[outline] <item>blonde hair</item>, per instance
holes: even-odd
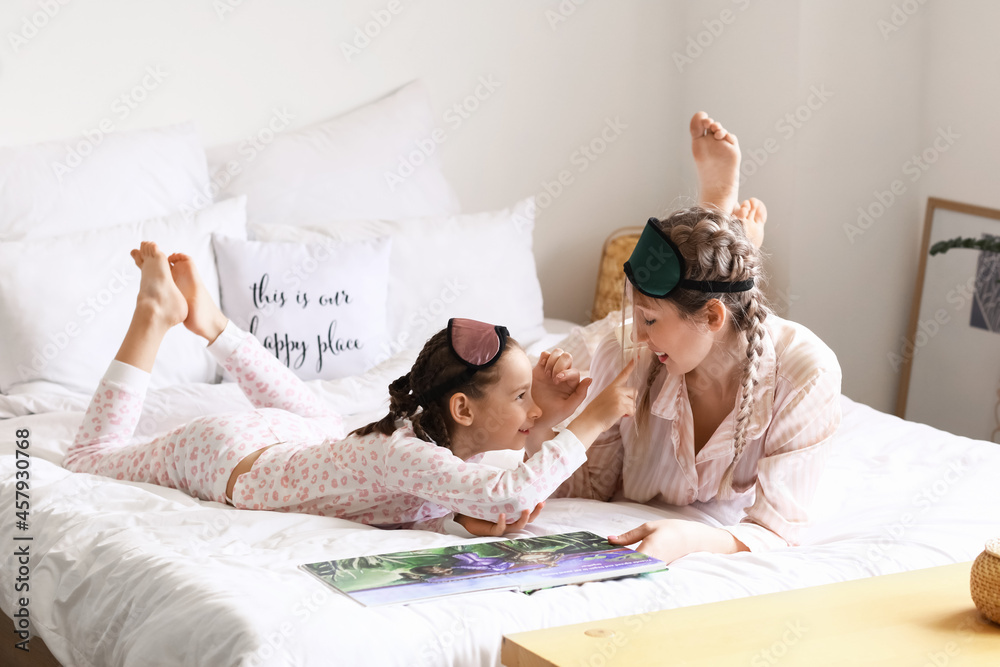
[[[740,398],[736,418],[733,457],[721,480],[718,495],[725,499],[734,496],[734,472],[746,446],[748,429],[753,411],[753,389],[758,383],[757,376],[765,332],[763,322],[771,311],[760,286],[763,281],[761,253],[747,237],[741,221],[720,211],[696,206],[679,210],[663,220],[653,220],[678,248],[686,263],[686,278],[691,280],[734,282],[753,279],[755,284],[748,292],[710,293],[678,287],[662,299],[673,304],[684,319],[697,320],[711,299],[719,300],[727,310],[735,330],[744,333],[747,345],[740,386]],[[665,367],[650,358],[636,411],[637,441],[642,443],[648,440],[648,418],[651,400],[651,388]]]

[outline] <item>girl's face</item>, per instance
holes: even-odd
[[[696,321],[682,317],[674,304],[667,300],[649,298],[636,293],[633,315],[633,326],[637,343],[645,343],[671,374],[686,374],[698,367],[708,355],[712,348],[715,336],[709,327]]]
[[[499,380],[486,388],[483,396],[477,399],[469,397],[472,411],[472,422],[468,427],[476,452],[507,449],[521,449],[525,446],[529,432],[542,412],[531,398],[532,366],[527,356],[522,349],[512,347],[506,351],[497,363],[500,373]]]

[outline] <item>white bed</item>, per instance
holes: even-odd
[[[0,522],[0,607],[9,618],[21,607],[12,580],[18,569],[14,538],[30,536],[30,629],[64,666],[167,665],[498,665],[502,634],[971,560],[1000,528],[1000,448],[897,419],[843,398],[844,415],[816,501],[815,518],[802,546],[761,554],[689,555],[662,574],[541,591],[531,596],[507,592],[476,594],[399,607],[362,608],[297,568],[301,563],[453,544],[461,538],[428,532],[384,530],[319,516],[243,511],[191,498],[176,490],[67,472],[60,464],[94,389],[127,326],[137,282],[126,251],[144,237],[196,253],[207,279],[220,280],[225,309],[227,271],[217,275],[211,233],[242,235],[277,244],[293,241],[335,255],[334,246],[392,236],[392,249],[369,242],[372,261],[388,262],[388,273],[370,272],[385,313],[383,345],[361,373],[309,384],[356,426],[383,415],[387,384],[408,370],[419,346],[451,313],[507,324],[534,355],[564,339],[568,323],[545,320],[531,247],[534,207],[530,200],[499,212],[460,216],[452,189],[431,163],[396,189],[386,189],[382,164],[392,164],[435,126],[418,87],[409,86],[367,107],[280,140],[242,167],[241,176],[211,181],[196,131],[182,126],[112,138],[66,182],[54,180],[48,168],[73,142],[0,150],[0,240],[0,508],[6,518]],[[180,330],[163,346],[138,432],[149,436],[200,415],[249,407],[236,385],[216,382],[195,337]],[[720,525],[737,521],[742,507],[662,507],[556,498],[523,535],[586,530],[607,536],[660,517],[682,517]],[[24,428],[30,445],[30,514],[25,532],[15,526],[15,435]],[[212,156],[225,172],[238,150],[222,148]],[[584,369],[592,336],[572,342]],[[307,271],[324,280],[336,261]],[[266,246],[234,245],[250,254]],[[312,266],[299,256],[292,269]]]
[[[695,553],[673,564],[667,572],[636,578],[552,589],[529,596],[513,592],[482,593],[400,607],[364,608],[332,591],[296,567],[304,562],[453,544],[461,538],[419,531],[385,531],[331,518],[243,511],[193,499],[175,490],[70,473],[57,465],[82,416],[82,396],[60,398],[62,411],[5,419],[0,440],[0,507],[13,507],[14,430],[28,428],[31,442],[32,625],[34,630],[64,665],[194,664],[221,665],[498,665],[502,634],[506,633],[745,596],[964,561],[974,558],[1000,525],[1000,449],[990,443],[963,438],[889,416],[843,398],[844,419],[816,500],[816,519],[802,546],[762,554],[712,555]],[[523,535],[586,529],[609,535],[657,517],[683,517],[714,523],[726,519],[724,508],[710,515],[699,505],[677,508],[556,498]],[[148,416],[162,429],[200,413],[238,408],[244,400],[234,385],[196,384],[153,391],[147,401]],[[352,419],[357,423],[378,412],[386,381],[405,369],[409,360],[403,355],[360,378],[312,384],[336,405],[366,408]],[[5,584],[0,602],[8,617],[15,608],[11,586]],[[12,397],[0,400],[9,411],[40,400]],[[0,525],[0,544],[13,544],[13,521]],[[13,557],[6,555],[3,572],[15,571]]]

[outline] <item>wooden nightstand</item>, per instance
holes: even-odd
[[[626,617],[508,635],[503,640],[502,663],[508,667],[642,667],[654,665],[747,665],[751,667],[771,667],[777,665],[863,665],[929,667],[1000,666],[1000,628],[980,615],[969,596],[970,563],[951,565]]]

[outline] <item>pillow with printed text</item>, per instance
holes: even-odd
[[[289,225],[248,225],[248,237],[252,239],[304,243],[340,241],[345,242],[388,236],[392,239],[388,300],[388,338],[378,358],[379,363],[405,350],[419,349],[429,337],[446,326],[450,317],[466,317],[503,325],[523,344],[529,345],[545,335],[542,292],[537,274],[533,249],[533,235],[536,207],[533,197],[506,209],[475,214],[386,221],[380,220],[329,223],[311,228]]]
[[[310,244],[248,241],[217,236],[214,240],[220,279],[222,310],[233,323],[257,337],[264,347],[303,380],[333,379],[360,374],[372,367],[385,339],[390,239],[381,238],[345,243],[331,241]]]

